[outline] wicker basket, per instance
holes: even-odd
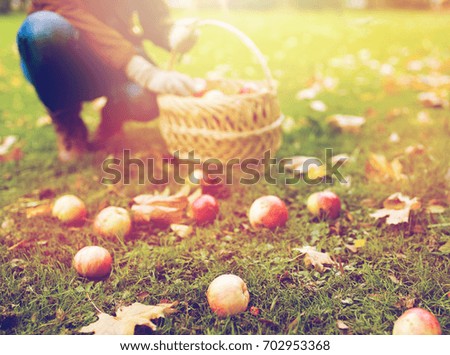
[[[207,81],[208,89],[217,89],[226,94],[220,97],[211,98],[203,97],[184,97],[169,95],[159,96],[160,116],[160,126],[161,132],[171,153],[179,152],[179,157],[188,158],[188,154],[193,151],[196,158],[203,162],[208,159],[217,159],[224,165],[232,159],[261,159],[268,150],[274,156],[281,143],[281,125],[283,117],[280,113],[279,105],[271,74],[264,57],[257,47],[245,34],[228,24],[214,20],[202,20],[198,25],[214,25],[225,29],[235,34],[257,57],[265,73],[266,81],[262,82],[254,82],[263,89],[255,93],[236,94],[245,82],[241,80],[230,80],[226,79]]]

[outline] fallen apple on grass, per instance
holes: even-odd
[[[127,210],[123,208],[111,206],[102,210],[96,217],[94,223],[94,231],[102,236],[109,238],[116,237],[122,239],[130,233],[132,224],[130,216]]]
[[[201,225],[211,223],[215,220],[219,212],[219,205],[217,201],[214,197],[210,195],[205,194],[202,195],[191,204],[191,208],[193,217],[197,224]]]
[[[62,222],[66,224],[75,225],[83,223],[85,220],[87,213],[86,207],[83,201],[76,196],[72,195],[65,195],[58,198],[55,202],[52,209],[52,216],[56,217]]]
[[[264,227],[266,228],[273,229],[277,227],[280,227],[285,225],[288,219],[288,212],[287,208],[285,204],[281,199],[276,196],[268,195],[270,196],[264,196],[255,200],[252,205],[249,211],[249,217],[250,223],[254,229],[259,229]]]
[[[112,258],[109,252],[105,248],[97,246],[87,246],[78,251],[73,260],[73,265],[78,274],[89,279],[96,280],[101,279],[109,275],[112,269]]]
[[[330,191],[323,191],[321,192],[317,192],[310,195],[307,201],[307,207],[311,214],[317,217],[324,218],[336,219],[340,215],[341,207],[341,202],[339,197],[334,193]]]
[[[209,306],[214,313],[221,317],[231,316],[246,311],[249,302],[250,296],[245,283],[240,277],[230,274],[224,274],[214,279],[210,285],[206,293]]]
[[[438,335],[442,334],[440,325],[437,319],[433,314],[426,310],[421,308],[411,308],[405,312],[398,318],[394,324],[393,331],[393,335]]]

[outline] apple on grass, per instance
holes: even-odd
[[[341,202],[339,197],[334,193],[330,191],[323,191],[321,192],[317,192],[310,195],[307,201],[307,207],[311,214],[317,217],[321,218],[326,217],[331,219],[335,219],[340,216],[341,206]]]
[[[405,312],[398,318],[394,324],[393,331],[393,335],[441,335],[441,328],[439,323],[437,319],[433,314],[426,310],[421,308],[411,308]]]
[[[230,274],[224,274],[214,279],[209,286],[206,294],[207,296],[208,303],[212,311],[221,317],[231,316],[246,311],[249,302],[250,296],[245,283],[240,277]]]
[[[99,234],[103,236],[108,238],[115,237],[122,239],[130,233],[132,224],[130,216],[128,212],[123,208],[111,206],[102,210],[96,217],[94,221],[94,231]]]
[[[257,229],[266,228],[273,229],[277,227],[280,227],[285,225],[288,219],[288,212],[287,208],[285,204],[281,199],[276,196],[269,195],[261,197],[254,201],[249,211],[249,217],[250,223],[253,228]]]
[[[197,224],[201,225],[211,223],[215,220],[219,212],[219,205],[217,201],[213,196],[205,194],[206,195],[202,195],[192,203],[191,208],[193,217]]]
[[[87,213],[86,207],[83,201],[76,196],[72,195],[65,195],[58,198],[55,202],[52,209],[52,215],[57,218],[62,222],[69,225],[75,225],[83,223],[85,221]]]
[[[73,265],[78,274],[89,279],[96,280],[101,279],[109,275],[111,271],[112,267],[112,258],[109,252],[105,248],[97,246],[87,246],[78,251],[73,260]]]

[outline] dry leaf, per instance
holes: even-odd
[[[191,235],[193,231],[193,227],[188,225],[176,224],[171,224],[170,227],[173,232],[175,232],[175,234],[181,238],[185,238]]]
[[[355,248],[363,248],[366,244],[366,239],[358,239],[356,240],[355,240],[354,244]]]
[[[50,216],[52,211],[52,206],[49,202],[45,204],[39,205],[34,207],[30,207],[26,209],[26,218],[28,219],[36,217],[41,217]]]
[[[134,221],[138,223],[143,222],[149,222],[151,221],[157,223],[169,224],[178,223],[183,220],[188,203],[188,198],[183,195],[166,196],[164,195],[139,195],[133,199],[134,204],[131,208],[133,215]]]
[[[446,208],[447,207],[445,202],[435,199],[428,201],[428,203],[426,209],[427,212],[431,214],[440,214],[445,212]]]
[[[412,210],[416,210],[420,208],[420,203],[417,198],[410,199],[408,196],[405,196],[400,193],[395,193],[386,199],[383,204],[384,208],[377,211],[369,215],[377,219],[388,217],[385,223],[394,225],[402,223],[407,223],[409,219],[410,211]]]
[[[315,247],[305,246],[306,247],[291,249],[299,252],[305,255],[304,260],[306,268],[312,266],[317,271],[321,273],[329,269],[328,265],[329,266],[335,265],[335,262],[330,258],[329,254],[317,251]]]
[[[448,106],[449,105],[448,101],[438,95],[434,92],[423,92],[418,95],[418,98],[422,105],[427,108],[444,108]]]
[[[402,174],[403,167],[402,166],[398,159],[396,159],[391,162],[388,161],[384,155],[371,153],[366,163],[365,170],[366,178],[373,181],[378,182],[385,182],[390,180],[401,181],[407,179],[406,175]]]
[[[99,313],[97,321],[80,329],[80,333],[89,333],[93,332],[96,335],[134,335],[134,330],[136,325],[143,325],[148,327],[155,331],[156,329],[156,325],[150,321],[152,320],[162,318],[178,311],[172,308],[177,305],[177,302],[165,304],[159,304],[155,306],[141,304],[136,302],[129,306],[119,308],[115,317],[112,316],[105,313]]]
[[[328,173],[326,165],[323,164],[319,158],[308,156],[296,156],[290,157],[285,159],[290,162],[284,165],[286,169],[300,175],[307,175],[309,179],[315,179],[325,177]],[[350,157],[345,154],[340,154],[332,157],[331,161],[332,165],[334,165],[340,162],[343,164],[349,161]]]
[[[17,161],[22,159],[23,155],[22,149],[19,147],[17,143],[18,139],[16,136],[7,136],[3,139],[0,139],[0,162],[2,162]]]
[[[450,238],[446,243],[439,248],[439,251],[445,254],[450,254]]]
[[[343,330],[348,330],[349,328],[343,321],[338,319],[336,322],[338,329]]]
[[[328,109],[327,105],[323,102],[319,100],[315,100],[310,103],[310,108],[315,111],[320,112],[324,112]]]
[[[362,126],[365,124],[366,120],[364,117],[347,115],[336,114],[328,117],[326,121],[332,127],[338,129],[343,132],[348,133],[356,133],[360,132]]]

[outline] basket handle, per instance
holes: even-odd
[[[245,33],[233,26],[227,23],[218,20],[210,19],[203,19],[205,20],[200,20],[195,23],[195,26],[199,27],[207,25],[215,26],[227,30],[233,34],[254,54],[263,70],[269,88],[274,90],[274,80],[270,70],[267,63],[266,59],[260,50],[252,40]],[[175,63],[177,58],[178,53],[173,51],[172,50],[171,56],[168,67],[169,69],[173,69]]]

